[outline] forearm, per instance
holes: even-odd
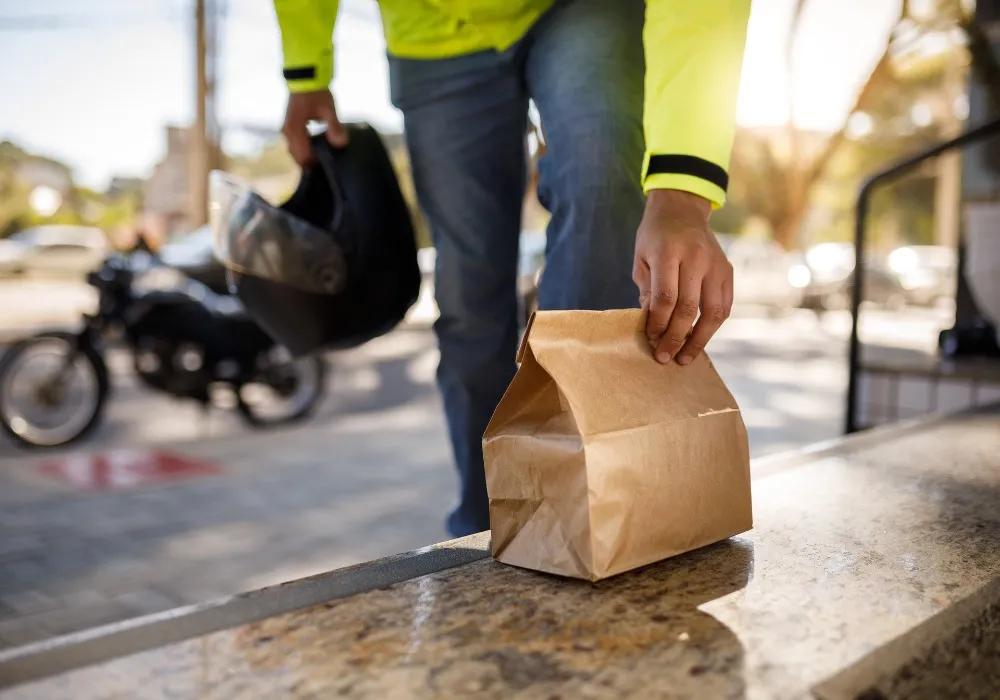
[[[725,203],[729,162],[735,130],[736,104],[751,0],[647,0],[644,39],[646,58],[644,129],[647,150],[642,173],[644,190],[670,189],[687,191],[709,200],[715,209]]]

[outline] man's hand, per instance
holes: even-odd
[[[711,208],[709,201],[696,195],[676,190],[653,190],[649,194],[645,211],[637,236],[633,278],[639,289],[642,308],[648,311],[646,332],[657,360],[665,364],[675,357],[680,365],[688,364],[699,354],[730,313],[733,302],[733,269],[708,225]]]
[[[338,119],[332,94],[328,89],[311,92],[291,93],[288,100],[284,124],[282,130],[293,158],[301,167],[305,167],[312,162],[314,157],[310,143],[310,137],[307,126],[310,121],[318,121],[327,123],[326,135],[330,143],[337,147],[346,146],[348,139],[347,130]]]

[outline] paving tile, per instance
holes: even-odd
[[[0,602],[7,608],[21,615],[28,616],[51,610],[60,606],[59,600],[37,591],[27,590],[20,592],[0,595]]]
[[[16,557],[20,557],[27,553],[34,553],[43,548],[44,542],[41,536],[35,533],[29,533],[0,538],[0,562],[7,558]]]
[[[27,618],[22,617],[14,620],[0,620],[0,648],[10,648],[32,643],[51,637],[51,633],[40,625]]]
[[[73,591],[59,598],[62,607],[69,609],[86,608],[93,608],[107,605],[109,601],[107,596],[96,590],[90,589],[83,589]]]
[[[135,559],[121,559],[99,564],[92,569],[87,575],[88,586],[94,589],[112,595],[125,590],[133,589],[149,581],[151,577],[171,575],[169,567],[158,563],[155,559],[151,558],[147,560]]]
[[[15,560],[0,562],[0,588],[6,583],[17,584],[19,588],[24,583],[33,581],[41,577],[44,573],[44,567],[40,558],[32,556],[30,557],[23,557]]]

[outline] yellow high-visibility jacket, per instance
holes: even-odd
[[[679,189],[706,197],[716,209],[724,203],[735,123],[736,102],[751,0],[647,0],[643,39],[646,58],[644,125],[646,152],[642,166],[643,189]],[[419,59],[445,58],[491,49],[502,51],[519,41],[554,0],[379,0],[388,49],[395,57]],[[338,0],[274,0],[282,38],[285,77],[291,92],[325,89],[333,78],[332,36],[338,8]]]

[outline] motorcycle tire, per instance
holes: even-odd
[[[308,362],[315,373],[315,389],[302,406],[292,413],[275,418],[266,417],[259,414],[253,405],[246,401],[241,391],[236,391],[237,403],[237,408],[247,424],[256,428],[275,427],[287,425],[301,421],[309,417],[314,411],[320,400],[325,395],[325,386],[328,373],[328,367],[326,362],[321,356],[312,356],[299,361]]]
[[[96,395],[92,412],[85,422],[74,434],[57,441],[38,441],[27,438],[13,427],[10,422],[10,417],[4,407],[0,405],[0,429],[14,441],[18,446],[28,448],[48,448],[61,447],[77,442],[92,433],[100,423],[110,391],[110,380],[108,368],[102,356],[90,344],[80,344],[77,350],[86,360],[93,370],[96,382]],[[77,345],[77,336],[63,332],[45,332],[20,341],[11,346],[0,358],[0,401],[4,400],[2,391],[8,380],[7,376],[16,366],[17,361],[34,346],[43,343],[56,342],[71,345]]]

